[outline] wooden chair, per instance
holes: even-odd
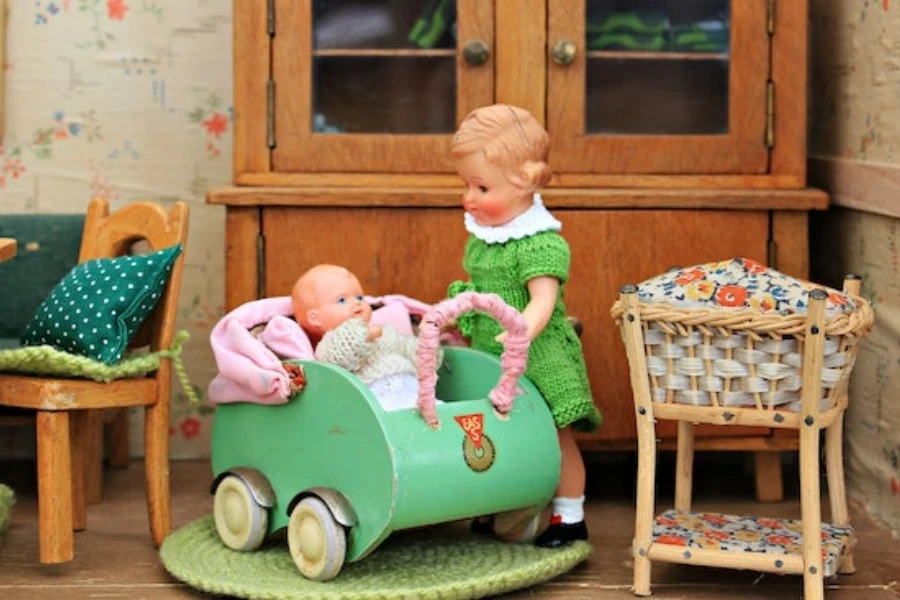
[[[163,359],[156,371],[144,377],[117,379],[105,384],[89,380],[0,374],[0,405],[37,410],[37,465],[40,562],[57,563],[71,560],[74,555],[73,529],[84,529],[86,522],[84,475],[89,443],[101,420],[102,410],[119,407],[145,406],[144,448],[149,521],[153,541],[158,547],[170,530],[169,479],[169,430],[171,366],[169,359]],[[156,203],[144,201],[131,203],[111,214],[107,200],[93,199],[87,210],[80,261],[130,254],[136,242],[146,241],[154,251],[177,244],[186,245],[189,208],[184,202],[176,202],[168,212]],[[184,253],[174,263],[166,289],[156,307],[135,335],[129,346],[133,348],[148,346],[151,351],[169,348],[173,340]]]
[[[635,595],[650,595],[651,562],[656,561],[803,575],[805,600],[821,600],[824,576],[853,572],[852,550],[855,540],[849,521],[845,491],[842,444],[843,415],[848,403],[848,382],[861,338],[866,336],[874,322],[870,305],[859,296],[860,279],[849,275],[843,288],[856,304],[855,311],[826,318],[826,291],[819,289],[810,292],[808,313],[785,316],[752,311],[692,310],[639,302],[636,285],[625,285],[611,313],[619,322],[628,359],[638,433],[637,500],[633,546]],[[800,521],[691,512],[691,486],[693,466],[694,426],[697,422],[724,426],[745,425],[798,429],[801,515]],[[677,421],[676,479],[674,509],[654,518],[656,451],[655,423],[660,419]],[[833,525],[821,523],[819,446],[822,429],[826,440],[825,457]],[[742,356],[748,361],[748,380],[721,381],[726,365],[715,365],[720,359],[733,365]],[[722,402],[723,390],[750,390],[751,406],[733,406]],[[787,376],[801,399],[793,405],[773,405],[775,395],[789,387]],[[768,391],[759,391],[762,370],[769,372]]]
[[[78,262],[84,227],[85,214],[5,214],[0,222],[0,237],[5,236],[15,239],[19,248],[16,256],[0,266],[0,281],[6,289],[14,289],[17,293],[0,295],[0,349],[17,348],[23,331],[35,311],[56,285]],[[99,426],[93,429],[85,465],[85,481],[86,499],[89,504],[102,500],[103,430]],[[106,415],[109,446],[109,463],[113,466],[127,466],[129,461],[128,450],[129,444],[127,414],[123,409]],[[0,428],[35,428],[36,417],[33,411],[0,406]]]

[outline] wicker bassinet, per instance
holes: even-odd
[[[785,315],[752,309],[680,308],[667,304],[638,302],[651,398],[657,403],[715,407],[724,406],[782,412],[800,410],[801,373],[807,315],[802,313]],[[855,305],[855,310],[830,316],[826,321],[820,411],[825,412],[835,408],[846,408],[848,383],[861,340],[867,336],[873,324],[874,316],[870,303],[858,295],[845,291]],[[610,311],[621,327],[623,309],[618,299]]]

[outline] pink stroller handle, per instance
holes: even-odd
[[[516,393],[518,379],[526,370],[530,340],[527,334],[527,325],[520,312],[510,306],[497,295],[474,292],[464,292],[453,298],[438,303],[427,312],[420,323],[419,343],[417,348],[419,393],[417,404],[424,420],[434,429],[440,426],[435,407],[435,388],[437,380],[437,350],[440,339],[440,327],[468,311],[475,310],[487,313],[499,321],[508,333],[501,359],[502,374],[497,384],[488,395],[498,412],[505,415],[509,411]]]

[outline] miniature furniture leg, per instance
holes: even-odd
[[[831,511],[831,522],[836,525],[846,526],[850,525],[846,494],[846,490],[843,463],[843,414],[826,429],[825,452],[828,489]],[[838,573],[845,574],[851,574],[855,572],[855,567],[853,559],[853,549],[850,545],[843,559]]]
[[[755,483],[757,500],[761,502],[780,502],[784,496],[780,451],[759,451],[754,453],[755,471]]]
[[[160,399],[155,405],[146,407],[144,432],[145,438],[145,469],[148,507],[151,535],[154,543],[158,548],[171,530],[170,497],[169,447],[169,426],[170,410],[169,399],[170,391],[168,389],[159,391]],[[171,368],[167,362],[160,365],[160,370]],[[169,374],[163,374],[162,381],[169,381]]]
[[[106,423],[106,438],[108,441],[108,459],[110,467],[119,468],[123,468],[128,466],[130,462],[129,437],[129,414],[126,408],[115,412],[114,416]]]
[[[38,510],[39,538],[39,554],[41,563],[57,563],[72,560],[74,553],[71,459],[70,444],[70,413],[63,411],[38,411],[37,416]]]
[[[651,545],[654,516],[656,457],[657,451],[652,402],[646,372],[646,358],[644,354],[644,344],[637,304],[637,287],[630,285],[622,288],[625,327],[623,336],[629,363],[630,382],[635,396],[635,410],[638,438],[638,467],[636,497],[635,532],[632,549],[635,566],[634,573],[634,594],[641,596],[650,596],[651,562],[647,554]]]
[[[103,489],[103,430],[102,411],[85,411],[84,418],[84,431],[79,441],[82,446],[82,451],[84,455],[84,491],[87,504],[95,504],[102,501]]]
[[[84,438],[80,443],[85,444],[85,461],[84,485],[87,503],[94,504],[102,501],[103,489],[104,439],[109,438],[109,464],[113,467],[126,467],[129,463],[129,448],[128,413],[126,409],[110,409],[106,411],[97,412],[89,411],[91,425],[89,431],[85,433]]]
[[[690,511],[692,498],[692,476],[694,453],[694,425],[686,421],[679,421],[677,425],[676,473],[675,484],[675,495],[674,506],[675,510]]]
[[[843,463],[843,424],[844,416],[842,413],[825,431],[825,450],[826,468],[831,514],[831,522],[837,525],[846,526],[850,524],[846,495],[845,477]],[[844,280],[843,292],[858,296],[861,291],[861,280],[857,277],[849,277]],[[852,545],[847,551],[842,561],[839,573],[844,574],[851,574],[855,572]],[[850,393],[845,389],[844,394]],[[845,398],[844,402],[850,402]]]
[[[86,529],[86,506],[87,502],[86,481],[88,477],[87,461],[91,459],[87,452],[88,444],[86,438],[89,434],[89,411],[74,411],[70,413],[71,447],[71,464],[72,492],[73,502],[72,506],[74,531],[81,531]]]
[[[799,456],[801,511],[803,543],[803,560],[804,600],[823,600],[824,590],[824,581],[822,560],[820,475],[819,442],[820,427],[819,422],[819,407],[822,386],[821,375],[824,359],[825,301],[810,302],[804,341],[801,397],[803,422],[799,432]]]

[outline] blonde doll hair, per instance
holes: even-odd
[[[496,104],[475,109],[464,118],[451,142],[451,157],[460,158],[482,151],[487,162],[502,169],[509,182],[529,192],[545,185],[552,178],[552,171],[547,161],[549,146],[549,135],[528,110],[505,104]]]

